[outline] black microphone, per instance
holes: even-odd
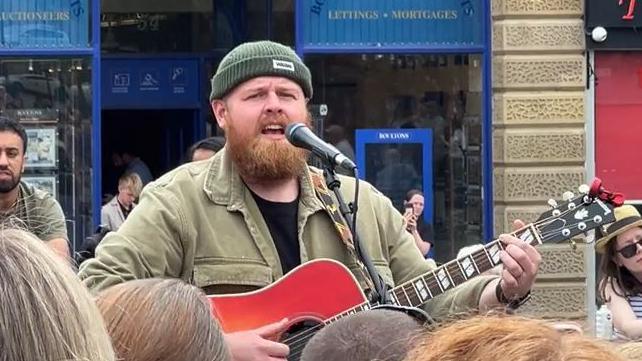
[[[309,150],[324,160],[349,170],[357,168],[354,162],[340,152],[337,148],[321,139],[312,132],[312,130],[302,123],[291,123],[286,126],[285,133],[286,139],[294,146]]]

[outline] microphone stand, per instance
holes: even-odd
[[[375,288],[372,292],[370,302],[377,302],[382,305],[392,303],[388,295],[385,282],[376,270],[374,265],[365,248],[361,247],[361,243],[356,231],[356,227],[350,214],[356,213],[357,205],[351,204],[348,206],[344,200],[339,189],[341,184],[334,169],[334,165],[330,162],[324,162],[323,171],[326,184],[328,188],[333,191],[336,197],[339,209],[353,235],[353,239],[356,252],[361,261],[362,261]],[[360,180],[355,179],[356,183]]]

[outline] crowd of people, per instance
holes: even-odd
[[[271,41],[239,44],[223,58],[212,79],[211,106],[219,126],[225,131],[226,139],[208,139],[191,146],[185,164],[152,181],[135,169],[145,169],[134,156],[123,160],[136,166],[119,178],[117,195],[103,207],[102,218],[106,226],[76,273],[69,253],[62,211],[53,197],[31,188],[20,180],[27,142],[22,126],[11,119],[0,118],[0,215],[4,221],[0,233],[0,320],[0,353],[5,360],[123,360],[127,361],[178,360],[285,360],[288,356],[305,360],[375,360],[438,361],[463,360],[578,361],[635,359],[635,346],[621,349],[555,323],[511,315],[515,308],[528,300],[542,259],[536,248],[508,234],[501,235],[502,247],[492,265],[503,265],[500,271],[474,276],[456,287],[449,274],[435,271],[435,263],[427,260],[432,244],[431,230],[422,221],[425,196],[419,189],[408,192],[403,215],[371,184],[338,174],[344,199],[353,199],[357,184],[359,217],[355,224],[360,239],[353,238],[318,170],[307,165],[308,151],[291,145],[285,138],[286,125],[294,121],[312,122],[306,105],[313,95],[311,72],[291,48]],[[238,320],[223,319],[206,296],[260,292],[302,270],[300,266],[317,259],[331,259],[350,272],[368,307],[327,319],[312,318],[316,325],[300,325],[300,311],[281,319],[269,319],[276,304],[292,308],[310,290],[303,287],[273,296],[264,306],[267,321],[257,326],[256,320],[245,320],[241,301]],[[618,336],[626,340],[642,337],[642,265],[642,219],[634,208],[627,206],[616,209],[616,219],[596,246],[603,255],[601,294],[612,310]],[[344,296],[346,290],[332,289],[310,306],[309,316],[315,316],[314,308]],[[305,339],[310,341],[295,348],[288,341]],[[409,285],[398,294],[390,290],[397,285]],[[426,282],[423,277],[434,273],[436,283]],[[373,307],[384,301],[392,301],[384,307]]]

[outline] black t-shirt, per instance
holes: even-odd
[[[423,241],[428,242],[432,244],[434,244],[433,239],[433,231],[432,224],[427,223],[426,224],[421,216],[417,221],[417,226],[418,232],[421,237]]]
[[[252,194],[265,221],[268,227],[279,256],[284,274],[290,271],[301,263],[300,256],[300,248],[298,240],[297,218],[298,212],[298,198],[292,202],[283,203],[281,202],[274,202],[263,199],[252,192]]]

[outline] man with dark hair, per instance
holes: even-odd
[[[142,182],[143,186],[154,180],[154,178],[151,171],[147,165],[140,157],[136,155],[130,150],[117,150],[112,153],[112,161],[115,167],[119,168],[124,167],[125,168],[123,173],[136,173],[140,178]]]
[[[27,146],[27,137],[25,129],[20,123],[5,117],[0,117],[0,221],[4,227],[13,227],[24,228],[34,234],[48,245],[58,254],[66,260],[69,256],[69,249],[64,215],[58,202],[49,194],[20,180],[25,168],[25,157]]]
[[[230,293],[254,290],[271,284],[299,265],[313,259],[330,258],[346,265],[364,289],[368,284],[354,256],[343,241],[341,227],[335,227],[331,205],[320,187],[324,180],[319,170],[307,166],[308,151],[292,146],[285,138],[285,128],[293,122],[311,122],[307,104],[313,93],[311,72],[293,50],[284,45],[267,41],[240,44],[223,58],[212,80],[211,105],[218,124],[226,133],[226,146],[209,161],[185,164],[168,173],[146,187],[137,206],[119,230],[108,234],[97,250],[95,258],[84,263],[79,273],[88,287],[95,291],[127,280],[154,277],[176,277],[193,282],[210,294]],[[390,285],[401,284],[432,270],[417,250],[411,235],[405,231],[403,218],[388,199],[366,182],[360,182],[357,228],[363,245],[384,281]],[[507,266],[501,278],[477,277],[444,294],[427,301],[425,308],[432,317],[439,319],[449,314],[499,306],[527,295],[533,283],[541,258],[533,246],[504,234],[505,251],[495,254]],[[226,340],[235,361],[285,359],[289,347],[273,340],[289,326],[286,319],[256,329],[226,334]],[[340,176],[342,198],[353,200],[357,179]]]
[[[225,139],[222,137],[210,137],[201,140],[192,145],[188,150],[186,158],[186,162],[198,161],[208,159],[215,155],[219,151],[224,147],[225,143]]]
[[[401,311],[380,309],[375,309],[348,316],[326,326],[314,336],[305,347],[301,356],[301,361],[368,361],[375,360],[398,361],[403,360],[407,353],[421,338],[426,330],[420,321]]]

